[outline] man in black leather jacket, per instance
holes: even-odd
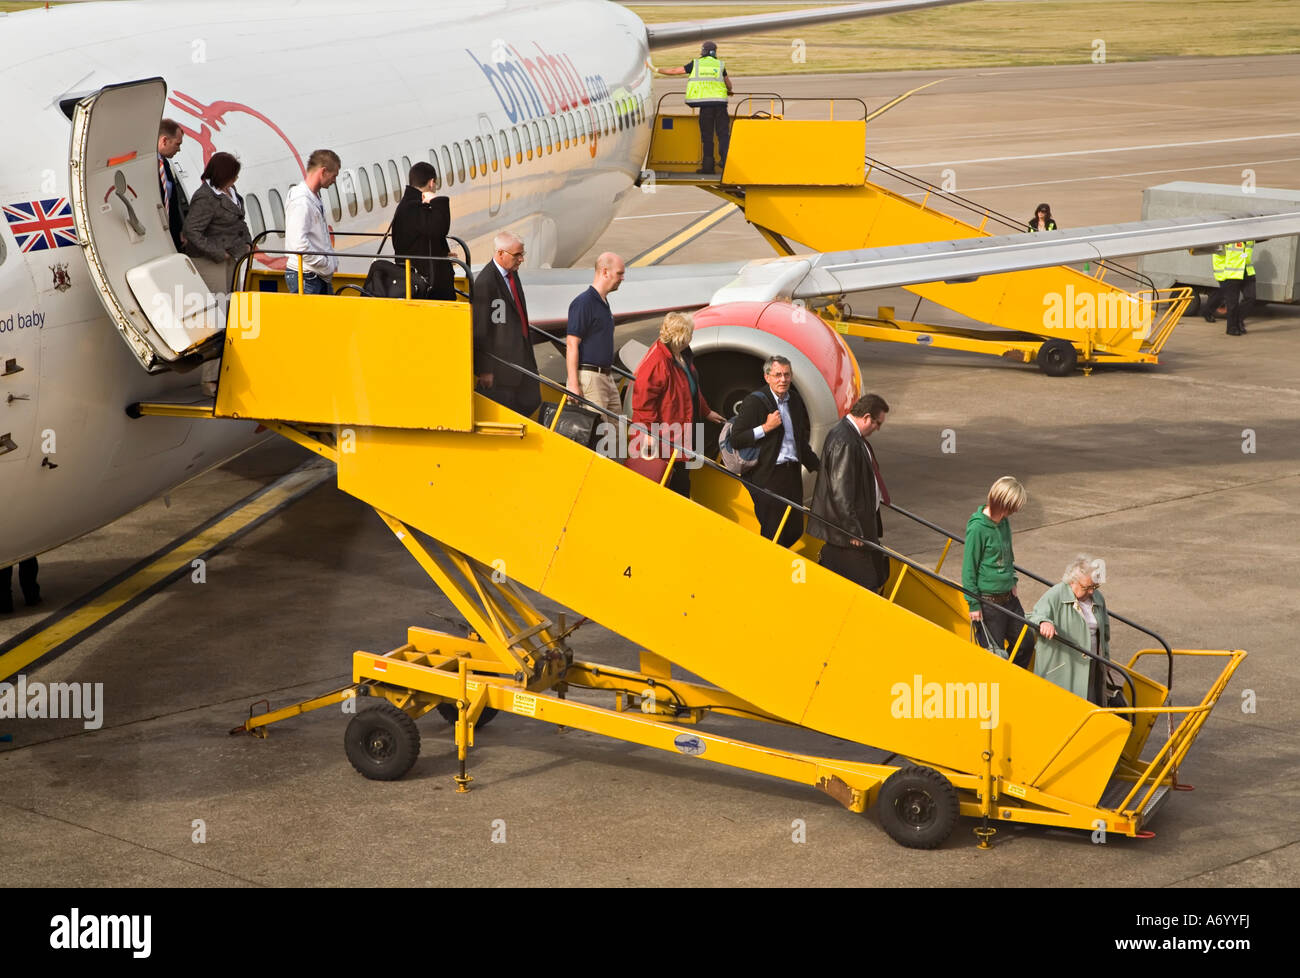
[[[882,426],[890,408],[879,395],[867,394],[856,401],[845,418],[828,431],[821,454],[821,466],[814,492],[808,531],[811,536],[824,540],[820,558],[822,566],[870,590],[878,591],[888,579],[889,557],[862,541],[878,544],[882,531],[880,502],[888,499],[866,438]]]

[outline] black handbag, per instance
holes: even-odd
[[[589,448],[594,448],[599,437],[600,425],[604,418],[600,413],[579,405],[566,404],[554,429],[559,434]],[[539,422],[548,428],[552,427],[558,403],[545,400],[542,405]]]
[[[362,287],[363,295],[371,297],[404,298],[406,294],[406,273],[405,262],[397,263],[381,259],[372,262]],[[431,291],[430,284],[423,274],[412,265],[410,272],[411,298],[416,299],[427,299]]]

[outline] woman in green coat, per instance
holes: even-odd
[[[1105,705],[1107,698],[1103,695],[1106,681],[1101,664],[1060,641],[1062,637],[1109,661],[1109,622],[1104,599],[1100,591],[1102,562],[1080,554],[1067,566],[1062,582],[1055,585],[1042,595],[1026,618],[1038,625],[1041,638],[1037,645],[1033,672],[1098,705]]]

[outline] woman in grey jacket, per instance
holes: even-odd
[[[183,230],[186,251],[208,287],[213,293],[224,296],[230,292],[236,261],[250,250],[251,236],[245,218],[244,202],[234,189],[241,165],[231,153],[218,152],[213,154],[202,175],[204,183],[193,196]]]

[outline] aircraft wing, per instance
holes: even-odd
[[[1300,212],[1264,215],[1172,218],[1049,232],[1026,233],[766,259],[749,263],[735,280],[713,295],[713,302],[810,298],[939,281],[954,283],[972,281],[984,275],[1186,249],[1205,249],[1234,240],[1263,240],[1300,234]]]
[[[617,291],[610,294],[609,303],[617,323],[658,315],[674,310],[701,308],[709,304],[715,292],[733,282],[747,264],[744,260],[720,263],[656,266],[629,269],[625,280]],[[566,323],[569,304],[592,283],[593,269],[589,267],[526,270],[520,275],[526,291],[530,322],[540,327]]]
[[[966,2],[971,0],[875,0],[875,1],[784,12],[747,15],[713,19],[653,24],[646,24],[650,50],[688,43],[832,22],[911,11]]]

